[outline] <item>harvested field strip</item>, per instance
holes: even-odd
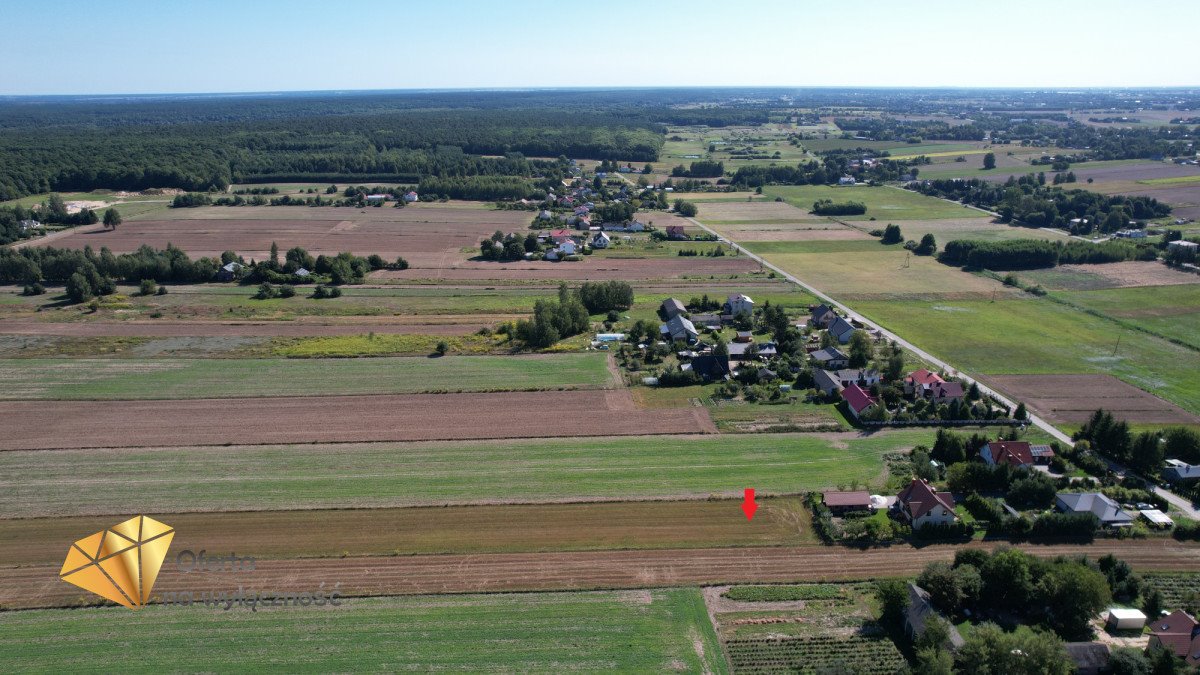
[[[67,672],[102,668],[124,672],[281,670],[293,672],[430,671],[469,672],[660,672],[673,671],[725,673],[728,669],[697,589],[676,589],[655,591],[354,599],[337,606],[237,609],[226,613],[205,608],[151,607],[133,613],[118,607],[24,612],[5,617],[0,646],[8,672],[45,671]]]
[[[1140,389],[1108,375],[1037,375],[1033,376],[1011,375],[988,376],[983,378],[986,383],[1004,393],[1031,406],[1051,422],[1063,426],[1077,426],[1087,421],[1098,407],[1113,413],[1115,417],[1143,424],[1200,424],[1200,418]]]
[[[747,522],[737,500],[701,500],[666,502],[609,502],[578,504],[496,505],[422,508],[157,514],[153,516],[175,527],[174,550],[234,551],[257,559],[307,557],[375,556],[454,553],[480,553],[801,545],[813,542],[808,510],[800,497],[764,498],[753,521]],[[0,567],[60,562],[64,543],[78,538],[79,533],[99,531],[115,523],[113,516],[0,520],[0,541],[21,541],[21,545],[0,549]]]
[[[730,436],[666,436],[479,442],[273,446],[188,447],[159,449],[32,451],[0,453],[0,513],[11,518],[45,516],[116,514],[192,511],[268,510],[672,498],[740,497],[745,487],[755,487],[761,495],[797,493],[884,475],[882,455],[932,443],[932,430],[907,430],[903,432],[811,434],[742,434]],[[522,402],[505,412],[526,427],[531,410],[556,410],[574,396],[597,397],[597,392],[552,393],[531,403],[531,395],[506,395]],[[486,431],[496,422],[483,414],[485,405],[467,402],[447,403],[462,427]],[[612,413],[614,421],[629,413]]]
[[[155,593],[238,589],[236,587],[307,591],[338,582],[347,596],[557,590],[581,590],[751,583],[858,580],[916,575],[931,561],[949,561],[964,545],[932,545],[916,548],[901,546],[866,550],[813,545],[804,547],[781,547],[518,554],[407,556],[372,558],[266,560],[256,563],[256,569],[235,574],[198,572],[183,574],[172,564],[165,565],[155,587]],[[1151,540],[1101,540],[1089,545],[1023,545],[1018,547],[1038,557],[1085,555],[1094,558],[1110,553],[1130,563],[1136,571],[1200,571],[1200,547],[1163,539]],[[59,564],[0,568],[0,605],[11,609],[75,605],[93,598],[58,580]],[[966,547],[989,549],[1009,545],[1001,542],[973,542]]]
[[[627,391],[606,391],[385,395],[360,396],[200,399],[181,401],[0,401],[0,416],[11,421],[0,444],[2,450],[70,448],[141,447],[285,443],[321,443],[547,437],[716,432],[704,408],[647,411],[635,410]],[[547,411],[544,423],[529,411]]]
[[[205,322],[99,322],[47,323],[31,321],[0,321],[0,335],[66,336],[71,337],[289,337],[359,335],[371,332],[379,334],[423,334],[445,336],[459,336],[475,333],[481,326],[491,323],[490,316],[448,316],[396,319],[389,317],[383,320],[358,317],[355,322],[322,323],[295,321],[268,321],[227,323]]]
[[[200,399],[232,394],[241,397],[350,395],[466,391],[525,391],[551,389],[599,388],[613,385],[604,354],[592,352],[525,356],[450,356],[439,358],[301,359],[37,359],[0,360],[0,377],[6,384],[0,399],[101,400],[142,399]]]

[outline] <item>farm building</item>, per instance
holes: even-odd
[[[34,230],[40,230],[43,226],[41,222],[33,219],[26,219],[19,221],[19,227],[21,232],[24,233]]]
[[[366,201],[369,203],[382,203],[388,200],[390,195],[386,194],[371,194],[366,196]]]
[[[1183,240],[1178,240],[1168,243],[1167,248],[1168,251],[1179,250],[1186,250],[1197,251],[1200,247],[1199,243]]]
[[[1153,620],[1150,624],[1151,634],[1149,646],[1166,649],[1185,660],[1186,664],[1193,667],[1200,666],[1200,624],[1190,615],[1182,610],[1177,610],[1167,616]]]
[[[880,374],[877,370],[871,369],[840,369],[832,373],[840,383],[842,387],[846,387],[855,384],[861,387],[869,387],[872,385],[880,384],[881,380]]]
[[[919,528],[931,524],[945,524],[957,521],[958,517],[954,512],[955,504],[953,497],[947,493],[940,493],[924,479],[914,478],[911,482],[898,496],[896,506],[902,515],[911,523],[913,528]]]
[[[414,191],[410,191],[405,194],[403,198],[404,202],[409,203],[418,202],[419,198],[418,193]]]
[[[241,271],[244,266],[236,262],[230,262],[223,266],[217,273],[216,277],[218,281],[233,281]]]
[[[735,336],[733,339],[734,342],[743,343],[749,343],[754,341],[753,334],[751,331],[736,331]]]
[[[1056,508],[1065,513],[1092,513],[1103,527],[1123,527],[1132,525],[1134,517],[1122,510],[1117,503],[1105,495],[1098,493],[1057,493],[1056,498]]]
[[[677,240],[682,240],[687,238],[683,226],[679,225],[668,225],[666,228],[666,234],[668,239]]]
[[[722,324],[721,316],[717,314],[693,314],[689,317],[695,325],[714,330],[719,330]]]
[[[824,491],[823,496],[823,502],[835,515],[851,511],[860,511],[872,509],[872,501],[869,492],[865,491]]]
[[[838,184],[844,186],[852,186],[856,184],[856,179],[852,176],[843,176],[839,179]]]
[[[847,403],[850,411],[856,419],[860,419],[862,415],[866,413],[877,406],[877,401],[873,398],[863,389],[856,384],[851,384],[842,390],[842,397]]]
[[[1147,618],[1145,614],[1138,609],[1113,607],[1108,610],[1108,618],[1106,624],[1106,629],[1110,632],[1127,630],[1131,631],[1135,630],[1139,631],[1145,626]]]
[[[1167,529],[1174,526],[1174,521],[1168,516],[1160,510],[1156,509],[1145,509],[1140,511],[1141,517],[1145,519],[1151,527],[1162,529]]]

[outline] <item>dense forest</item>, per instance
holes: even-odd
[[[957,179],[927,181],[913,188],[922,193],[998,212],[1004,221],[1035,227],[1052,227],[1068,229],[1074,234],[1086,234],[1096,231],[1108,233],[1128,227],[1130,220],[1143,220],[1164,217],[1171,213],[1171,207],[1150,197],[1140,196],[1105,195],[1078,189],[1067,190],[1045,185],[1044,175],[1012,178],[1003,183],[974,179],[965,180]]]
[[[1158,254],[1157,248],[1149,244],[1138,244],[1125,240],[1113,240],[1097,243],[1074,240],[1068,242],[1020,239],[990,242],[974,240],[955,240],[948,242],[938,259],[943,263],[975,269],[985,269],[1004,271],[1053,267],[1059,264],[1093,264],[1139,260],[1155,260]]]

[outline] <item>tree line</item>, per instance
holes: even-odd
[[[1000,271],[1021,270],[1053,267],[1060,264],[1097,264],[1136,260],[1153,260],[1157,258],[1157,250],[1154,246],[1116,240],[1094,243],[1075,240],[1064,242],[1026,239],[1000,241],[954,240],[947,242],[938,260],[946,264],[974,269],[987,269]]]

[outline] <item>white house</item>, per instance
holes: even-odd
[[[593,248],[602,249],[607,248],[611,242],[611,238],[606,233],[602,232],[597,232],[591,241],[591,245]]]
[[[672,318],[660,327],[660,331],[664,336],[668,336],[672,340],[683,340],[690,343],[696,340],[699,334],[695,327],[690,320],[680,315]]]
[[[955,506],[953,497],[949,494],[939,492],[925,480],[914,478],[909,485],[897,495],[897,506],[906,519],[911,522],[913,528],[917,529],[931,524],[944,524],[956,522],[958,518],[954,511]]]
[[[553,218],[553,214],[548,210],[543,209],[539,214],[538,217],[541,220],[550,220]]]
[[[32,230],[40,230],[44,226],[38,220],[27,219],[19,221],[19,226],[22,233],[28,232]]]
[[[839,185],[846,186],[852,186],[856,184],[856,179],[852,176],[846,175],[839,178]]]
[[[724,307],[725,313],[735,316],[744,312],[753,316],[754,306],[754,302],[750,297],[743,294],[733,294],[728,297]]]
[[[403,198],[406,203],[418,202],[419,198],[418,194],[414,191],[410,191],[405,194]]]
[[[569,239],[559,243],[558,247],[556,249],[559,255],[564,256],[575,255],[578,249],[577,244],[574,240]]]

